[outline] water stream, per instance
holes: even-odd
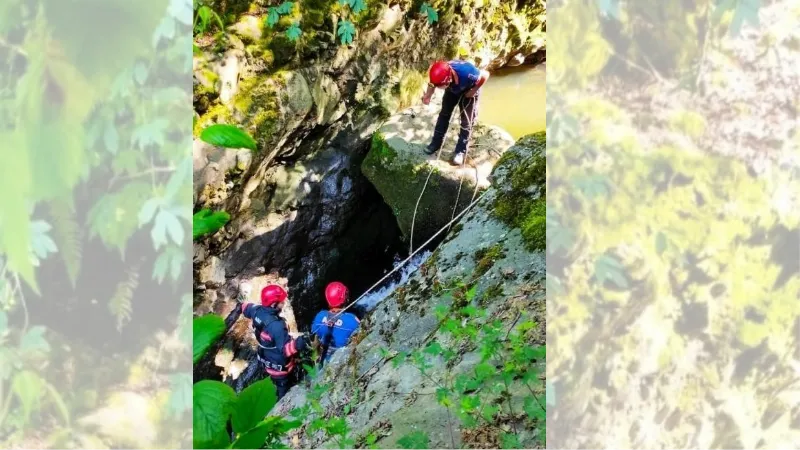
[[[546,125],[545,97],[546,93],[545,76],[545,63],[535,66],[521,66],[509,68],[504,68],[492,73],[482,90],[479,108],[478,117],[481,122],[498,126],[509,132],[515,140],[527,134],[544,130]]]

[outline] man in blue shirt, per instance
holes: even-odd
[[[443,143],[454,108],[459,105],[461,116],[460,121],[461,127],[452,162],[456,165],[462,165],[469,145],[470,138],[474,123],[477,117],[477,106],[481,87],[489,79],[489,73],[466,61],[460,60],[453,60],[448,62],[438,61],[432,64],[429,71],[430,82],[427,90],[422,99],[423,104],[428,105],[436,88],[445,89],[442,105],[434,131],[434,136],[424,152],[430,155],[439,151]]]
[[[327,286],[325,291],[326,299],[330,309],[321,311],[317,314],[312,323],[311,333],[317,336],[323,348],[323,363],[327,361],[336,350],[346,345],[349,339],[359,326],[360,320],[356,315],[349,312],[338,314],[349,298],[349,290],[345,285],[339,282],[332,282]]]

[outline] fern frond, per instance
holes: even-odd
[[[128,279],[119,283],[113,295],[108,304],[109,311],[116,320],[117,326],[117,330],[121,332],[122,328],[126,322],[130,320],[132,309],[132,298],[139,281],[139,274],[138,268],[133,268],[128,273]]]
[[[82,250],[81,231],[71,199],[60,199],[49,202],[49,213],[54,230],[53,234],[66,268],[67,273],[74,288],[75,287],[82,260]]]

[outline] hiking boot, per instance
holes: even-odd
[[[451,161],[453,165],[460,166],[464,163],[465,155],[465,153],[456,153]]]
[[[437,149],[432,148],[430,145],[425,147],[424,152],[427,155],[432,155],[436,153],[437,151]]]

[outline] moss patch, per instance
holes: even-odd
[[[240,84],[239,91],[234,99],[234,108],[243,118],[242,124],[246,126],[261,147],[267,142],[274,133],[280,119],[279,89],[282,85],[282,79],[278,77],[261,76],[247,79]]]
[[[493,207],[493,214],[505,223],[522,231],[525,247],[531,251],[543,251],[546,243],[546,191],[545,187],[546,177],[546,158],[545,154],[546,136],[545,132],[540,132],[522,138],[510,149],[502,157],[495,167],[495,173],[500,173],[498,181],[501,185]]]
[[[488,248],[479,249],[475,254],[476,267],[473,279],[476,279],[483,275],[494,266],[495,262],[504,257],[504,247],[502,243],[498,243]]]

